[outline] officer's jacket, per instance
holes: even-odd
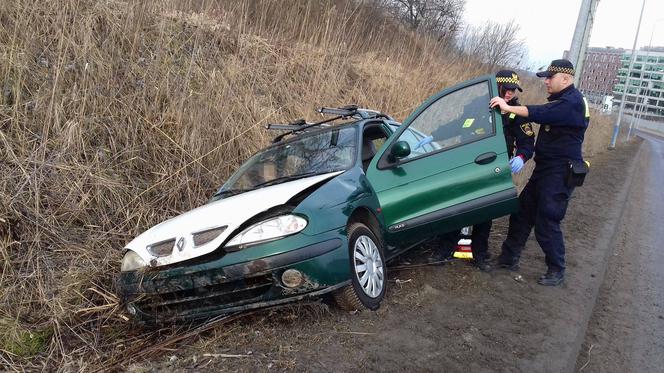
[[[563,90],[548,97],[548,103],[543,105],[527,105],[530,121],[540,123],[540,128],[535,147],[535,153],[536,171],[543,171],[547,169],[558,169],[567,166],[569,160],[582,160],[582,146],[584,135],[589,123],[589,109],[586,101],[581,93],[572,85]]]
[[[520,155],[524,156],[524,161],[526,161],[532,157],[535,145],[535,135],[529,120],[511,113],[502,114],[503,130],[505,136],[508,149],[509,158]],[[511,106],[521,106],[516,97],[507,103]]]

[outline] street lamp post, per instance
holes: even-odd
[[[637,97],[637,101],[635,105],[635,109],[632,115],[632,118],[627,136],[628,141],[631,136],[634,121],[636,120],[638,129],[644,111],[647,115],[647,107],[648,103],[647,101],[651,91],[652,86],[652,82],[649,82],[646,91],[646,95],[642,98],[642,102],[640,110],[636,110],[636,104],[638,104],[638,94]],[[659,22],[664,21],[664,18],[661,18],[654,21],[650,39],[644,62],[644,70],[645,70],[650,54],[652,47],[652,43],[653,37],[656,27]],[[642,74],[639,83],[639,93],[642,97],[643,88],[642,87],[643,76]]]
[[[631,72],[636,58],[636,46],[640,29],[641,22],[646,0],[643,0],[642,6],[637,27],[637,29],[632,50],[632,54],[627,74],[620,106],[618,117],[616,123],[614,127],[614,131],[609,148],[614,150],[619,133],[620,128],[620,124],[624,109],[627,93],[627,88],[629,84]]]

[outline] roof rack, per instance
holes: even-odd
[[[394,120],[391,117],[378,111],[368,109],[360,108],[356,105],[348,105],[338,108],[323,107],[316,110],[322,114],[334,115],[334,117],[313,123],[308,123],[303,119],[299,119],[286,124],[267,124],[265,129],[289,131],[279,135],[273,139],[273,143],[279,142],[286,136],[295,134],[299,132],[303,132],[307,129],[329,123],[339,119],[346,119],[353,118],[361,120],[365,119],[384,118],[390,120]]]
[[[328,114],[342,116],[345,118],[349,118],[351,117],[359,119],[385,118],[390,120],[394,120],[391,117],[378,111],[364,108],[360,108],[356,105],[348,105],[340,108],[335,108],[323,107],[318,109],[317,111],[322,114]]]

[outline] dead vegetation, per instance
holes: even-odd
[[[404,30],[372,9],[351,1],[333,0],[317,2],[262,0],[229,1],[212,4],[196,1],[124,1],[66,0],[50,1],[8,0],[0,2],[0,259],[0,368],[19,370],[71,370],[127,369],[134,359],[152,358],[184,340],[178,336],[192,337],[202,330],[185,327],[137,331],[127,323],[113,289],[123,245],[148,227],[203,203],[237,166],[269,140],[261,127],[268,122],[311,116],[316,106],[354,103],[381,110],[402,119],[428,95],[467,78],[490,72],[469,56],[443,55],[437,42]],[[541,102],[544,98],[537,81],[527,81],[525,102]],[[598,145],[609,140],[598,136]]]

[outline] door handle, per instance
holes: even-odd
[[[493,162],[497,157],[497,153],[493,152],[489,152],[481,154],[475,158],[474,162],[481,165],[487,164]]]

